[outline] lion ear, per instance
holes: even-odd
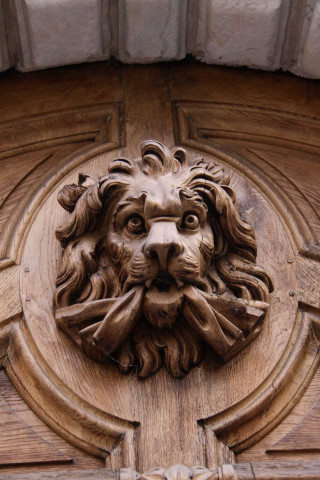
[[[71,213],[74,209],[77,202],[82,195],[87,189],[89,187],[98,181],[98,178],[91,175],[85,174],[80,173],[78,179],[78,185],[74,184],[66,185],[59,191],[58,196],[58,201],[61,206],[66,210]]]
[[[78,181],[78,185],[82,187],[87,188],[95,183],[99,180],[98,178],[94,176],[89,174],[85,174],[79,173]]]
[[[236,202],[236,198],[235,193],[231,187],[227,185],[221,185],[221,187],[228,195],[232,200],[233,204],[234,203]]]

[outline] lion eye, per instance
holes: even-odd
[[[128,233],[132,234],[139,235],[146,232],[145,222],[144,222],[143,218],[139,215],[134,215],[127,220],[126,227]]]
[[[200,222],[200,221],[197,215],[193,213],[186,213],[183,218],[181,225],[181,228],[192,230],[195,230],[199,228]]]

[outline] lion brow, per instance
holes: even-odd
[[[115,210],[114,215],[115,216],[122,210],[126,207],[135,204],[142,207],[144,206],[145,200],[147,196],[147,193],[142,191],[135,195],[131,195],[126,198],[118,203],[116,206]]]

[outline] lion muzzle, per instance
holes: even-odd
[[[174,256],[177,257],[183,252],[183,247],[175,221],[174,216],[168,221],[154,221],[152,225],[143,249],[145,255],[150,258],[158,258],[160,272],[166,271],[169,259]]]

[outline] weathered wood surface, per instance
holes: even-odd
[[[0,394],[0,473],[10,472],[15,465],[19,472],[36,471],[40,469],[61,469],[63,465],[67,465],[70,470],[83,468],[98,468],[103,466],[103,460],[89,456],[82,451],[77,449],[60,438],[49,428],[33,413],[13,387],[3,368],[0,372],[1,389]]]
[[[253,462],[249,464],[242,464],[234,465],[234,470],[235,474],[232,480],[293,480],[297,479],[310,480],[317,480],[319,477],[319,472],[320,462],[310,460],[312,461],[290,462],[286,462],[274,461],[273,463],[267,462],[258,462],[260,463]],[[228,478],[226,474],[226,479]]]
[[[222,463],[269,461],[267,465],[246,466],[234,465],[238,478],[250,478],[253,467],[256,478],[277,478],[271,469],[277,469],[284,479],[286,469],[277,463],[293,454],[280,451],[270,453],[274,445],[289,434],[299,459],[308,462],[291,470],[294,478],[315,478],[320,452],[311,448],[306,450],[294,429],[317,421],[311,406],[319,399],[320,379],[315,373],[317,366],[319,303],[319,203],[320,165],[318,157],[320,105],[316,83],[285,75],[216,68],[195,64],[180,64],[171,66],[117,67],[93,65],[66,68],[22,76],[9,71],[0,78],[0,112],[7,154],[2,160],[0,223],[3,229],[1,245],[5,308],[1,317],[0,354],[15,386],[40,417],[68,441],[104,459],[110,468],[129,467],[143,473],[156,466],[168,468],[171,464],[202,465],[213,469]],[[54,230],[66,219],[62,209],[57,208],[56,195],[63,185],[76,182],[80,171],[99,176],[106,172],[109,162],[118,156],[138,158],[140,142],[152,137],[171,147],[182,143],[196,159],[200,155],[222,165],[231,172],[231,186],[236,190],[241,212],[255,228],[258,247],[258,261],[276,282],[268,317],[259,337],[235,359],[226,365],[214,355],[182,379],[171,378],[163,369],[146,380],[138,380],[135,374],[124,375],[111,363],[100,366],[85,357],[55,325],[51,302],[62,252],[54,236]],[[98,467],[104,461],[83,453],[83,465]],[[83,113],[84,130],[71,123],[74,111]],[[56,140],[65,128],[67,134],[60,146]],[[10,131],[19,133],[16,154],[14,135],[9,138]],[[100,113],[87,123],[87,111]],[[20,307],[18,303],[18,269],[20,273]],[[105,114],[106,105],[115,113]],[[22,305],[25,319],[19,320]],[[37,128],[33,133],[29,117]],[[45,469],[32,466],[33,472]],[[63,467],[71,473],[74,466]],[[264,125],[269,117],[267,133]]]
[[[305,480],[318,480],[319,474],[320,462],[313,461],[307,462],[275,462],[273,465],[267,462],[255,463],[249,463],[230,465],[223,465],[215,471],[207,472],[199,472],[202,477],[211,480]],[[35,474],[10,474],[0,475],[0,480],[19,480],[20,478],[24,480],[106,480],[115,480],[119,478],[119,473],[106,469],[96,469],[94,470],[80,470],[72,471],[68,470],[51,472],[43,472]],[[152,480],[164,478],[174,478],[170,476],[166,477],[162,477],[160,472],[152,472],[141,475],[137,475],[133,472],[124,473],[120,478],[124,480],[132,479],[145,479]],[[178,478],[188,480],[193,477],[186,475]],[[184,466],[186,472],[189,470]]]
[[[276,182],[283,182],[283,177],[287,177],[292,185],[296,187],[294,196],[295,202],[300,203],[299,190],[301,190],[308,201],[317,212],[313,226],[319,236],[320,230],[318,219],[320,208],[317,186],[320,180],[318,149],[316,154],[306,153],[304,148],[314,138],[315,146],[319,145],[319,137],[313,138],[313,129],[307,127],[308,122],[314,122],[318,124],[320,115],[319,86],[317,82],[302,82],[298,79],[285,75],[279,75],[234,69],[215,68],[214,70],[203,65],[199,64],[193,66],[192,73],[187,74],[183,66],[178,65],[171,75],[172,81],[171,85],[172,97],[175,101],[176,105],[191,100],[196,109],[198,101],[204,104],[212,104],[212,114],[204,110],[200,111],[200,119],[209,118],[209,125],[206,121],[203,128],[213,131],[215,127],[215,107],[227,104],[229,108],[247,111],[248,122],[244,118],[242,129],[250,122],[250,109],[258,109],[261,113],[273,111],[276,116],[288,116],[288,120],[285,124],[288,137],[292,142],[287,151],[277,144],[276,140],[271,137],[272,144],[264,148],[260,142],[255,142],[254,147],[262,151],[267,162],[263,166],[264,172],[269,162],[278,172]],[[251,143],[235,142],[231,138],[219,139],[219,145],[232,151],[236,151],[246,157],[248,149],[253,147]],[[305,141],[299,146],[294,146],[296,135],[294,119],[307,121],[303,128],[306,134]],[[260,123],[261,140],[263,140],[264,126]],[[229,123],[227,128],[236,134],[236,129]],[[202,127],[193,120],[193,128]],[[306,216],[306,206],[305,202],[301,208]],[[278,138],[280,128],[278,124],[276,135]],[[286,194],[290,187],[287,183],[285,190]],[[174,140],[179,144],[179,136]],[[265,172],[268,177],[269,169]],[[180,138],[183,132],[179,132]]]
[[[288,433],[280,440],[271,446],[268,450],[268,452],[294,452],[320,451],[319,425],[320,423],[320,401],[317,401],[311,409],[295,428]]]
[[[118,475],[115,471],[104,469],[99,468],[92,470],[93,469],[77,470],[73,471],[69,469],[70,470],[58,470],[53,472],[23,473],[8,473],[4,475],[0,474],[0,480],[66,480],[118,480]]]
[[[258,463],[228,464],[224,464],[213,470],[209,470],[202,467],[195,467],[189,468],[182,465],[175,465],[166,470],[161,468],[150,471],[140,475],[130,469],[120,469],[120,480],[163,480],[167,479],[200,480],[279,480],[291,480],[298,479],[313,480],[319,478],[319,470],[320,462],[315,461],[305,462],[293,462],[278,462],[270,463],[264,462]]]

